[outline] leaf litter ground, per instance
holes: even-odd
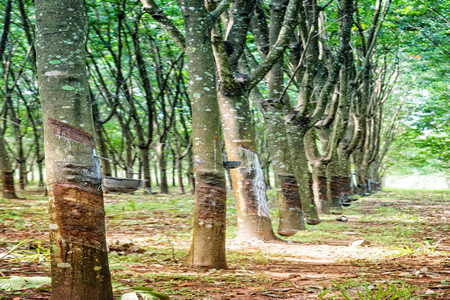
[[[282,242],[265,243],[255,242],[240,242],[235,240],[236,221],[233,200],[230,195],[228,206],[227,250],[228,270],[191,270],[183,267],[183,260],[189,248],[194,200],[192,195],[168,194],[144,195],[140,192],[130,195],[106,194],[105,200],[110,261],[115,297],[119,296],[137,287],[149,287],[174,299],[344,299],[344,294],[352,299],[373,299],[368,296],[357,296],[358,292],[366,295],[391,286],[410,293],[411,297],[402,296],[394,299],[449,299],[450,289],[450,221],[449,193],[444,191],[411,191],[392,190],[380,192],[363,198],[341,211],[349,221],[338,222],[335,215],[322,216],[322,224],[311,226]],[[47,238],[47,203],[40,190],[24,192],[27,200],[12,200],[0,199],[0,277],[17,276],[26,277],[49,276],[49,254]],[[0,290],[0,299],[48,299],[51,293],[48,284],[38,288],[13,291]],[[351,247],[349,243],[362,238],[369,241],[370,245]],[[275,193],[272,189],[269,193],[271,208],[275,207]],[[275,208],[271,219],[276,220]]]

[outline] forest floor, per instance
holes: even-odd
[[[450,195],[448,191],[421,191],[387,190],[362,198],[342,210],[349,222],[336,221],[337,214],[321,216],[322,222],[283,240],[288,242],[263,243],[241,242],[234,240],[236,228],[236,216],[231,192],[229,198],[227,216],[227,250],[228,270],[193,270],[183,267],[183,260],[189,250],[194,200],[193,195],[180,195],[176,193],[145,196],[140,190],[133,195],[108,194],[105,199],[108,240],[114,291],[116,298],[139,287],[146,287],[167,295],[172,299],[388,299],[388,294],[399,296],[391,299],[450,299]],[[0,276],[4,280],[16,275],[25,278],[49,275],[49,262],[47,202],[41,190],[29,188],[27,192],[21,193],[27,200],[7,200],[0,198]],[[0,281],[0,299],[48,299],[51,293],[49,284],[34,289],[32,285],[22,286],[23,290],[7,291]],[[350,246],[351,242],[361,237],[371,243],[365,246]],[[276,207],[274,190],[268,190],[271,208]],[[277,221],[276,210],[272,209],[272,219]]]

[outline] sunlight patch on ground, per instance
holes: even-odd
[[[417,190],[422,189],[431,189],[442,190],[449,189],[450,178],[446,178],[445,176],[431,176],[409,175],[402,176],[386,175],[383,180],[383,187],[392,188],[413,189]]]
[[[248,253],[261,253],[262,250],[268,256],[281,257],[285,260],[293,259],[299,262],[316,262],[326,263],[335,262],[342,259],[347,260],[373,258],[375,257],[381,259],[397,255],[400,253],[399,250],[385,247],[380,247],[371,245],[369,246],[356,247],[346,246],[322,245],[293,244],[280,242],[274,243],[242,243],[232,241],[227,244],[227,250],[237,250]],[[350,243],[350,238],[348,243]]]

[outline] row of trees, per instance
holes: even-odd
[[[152,0],[99,2],[41,0],[36,2],[36,19],[31,0],[9,0],[3,4],[4,24],[0,44],[3,76],[2,103],[0,113],[0,161],[4,197],[15,197],[13,174],[15,160],[19,174],[19,188],[24,189],[29,175],[37,168],[40,183],[44,184],[42,147],[45,146],[47,175],[46,180],[50,198],[52,261],[53,292],[61,298],[76,291],[83,297],[111,298],[104,232],[103,196],[98,191],[102,176],[117,176],[120,169],[129,178],[136,172],[145,180],[147,192],[157,177],[162,193],[168,193],[168,164],[176,171],[180,192],[184,192],[183,179],[185,172],[196,200],[193,242],[185,265],[192,267],[226,268],[225,245],[226,173],[231,180],[238,214],[238,239],[275,240],[265,192],[269,164],[273,172],[278,193],[279,235],[289,236],[304,228],[304,219],[309,224],[320,223],[319,215],[346,201],[355,182],[360,193],[367,193],[379,182],[383,160],[395,136],[402,103],[387,104],[399,72],[398,41],[380,38],[392,1],[361,2],[353,0],[319,2],[315,0],[231,1],[180,0],[177,5]],[[153,156],[157,158],[159,169],[158,176],[150,176]],[[45,131],[43,144],[41,126]]]

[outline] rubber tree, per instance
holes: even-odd
[[[332,178],[331,174],[336,168],[336,164],[332,164],[334,158],[337,154],[338,145],[344,137],[346,132],[351,104],[348,90],[350,86],[349,80],[352,74],[349,64],[352,60],[353,54],[350,46],[351,38],[351,27],[353,23],[353,5],[352,1],[341,1],[342,9],[338,14],[339,18],[338,23],[340,35],[338,56],[340,54],[341,65],[334,90],[330,96],[331,100],[327,108],[324,113],[324,117],[305,135],[305,144],[308,155],[308,159],[312,167],[314,199],[320,213],[329,214],[331,208],[340,208],[339,202],[332,199],[339,200],[333,195],[339,192],[334,188],[338,185],[336,177]],[[321,29],[322,35],[321,39],[323,43],[329,43],[329,39],[324,29]],[[322,14],[322,18],[321,27],[325,22],[325,18]]]
[[[195,203],[193,239],[185,265],[192,268],[227,268],[225,252],[226,214],[226,189],[220,144],[220,128],[216,86],[216,73],[211,43],[211,31],[215,16],[221,15],[222,6],[209,15],[203,0],[183,0],[179,1],[184,21],[185,38],[159,7],[152,1],[141,0],[144,10],[157,20],[180,47],[186,51],[189,75],[189,89],[192,113],[192,126],[193,156],[195,179]]]
[[[0,136],[0,169],[2,172],[2,197],[6,199],[19,199],[15,192],[13,172],[8,153],[6,149],[5,141],[2,133]]]
[[[19,51],[14,47],[10,47],[5,53],[5,43],[8,37],[7,30],[8,25],[6,24],[0,44],[0,57],[4,57],[2,62],[3,64],[3,72],[2,76],[4,80],[3,85],[3,101],[5,110],[1,114],[8,118],[11,130],[14,136],[16,148],[15,155],[15,159],[19,173],[19,189],[24,191],[26,182],[26,165],[27,155],[24,146],[24,141],[29,125],[28,116],[22,108],[20,101],[14,101],[18,98],[23,96],[19,90],[19,82],[30,57],[31,47],[24,53]],[[12,182],[12,177],[6,180]],[[27,47],[23,43],[21,47]],[[9,22],[5,20],[7,24]]]
[[[354,23],[357,29],[359,41],[357,54],[355,63],[357,71],[353,79],[356,85],[353,100],[355,104],[353,111],[355,122],[358,125],[354,142],[358,145],[354,148],[350,147],[351,153],[356,170],[359,188],[359,193],[366,193],[368,186],[368,182],[366,174],[372,155],[370,154],[374,148],[374,140],[370,138],[375,132],[372,117],[375,116],[378,109],[378,105],[383,97],[380,98],[383,89],[379,84],[385,81],[378,81],[378,85],[374,81],[377,67],[377,62],[376,58],[378,37],[384,21],[389,11],[392,0],[385,1],[377,0],[374,7],[369,23],[364,23],[363,14],[367,11],[358,0],[355,6],[356,18]],[[364,27],[369,28],[364,31]]]
[[[3,193],[2,194],[4,198],[9,199],[16,199],[18,198],[15,192],[14,179],[13,175],[13,171],[8,153],[6,147],[6,142],[4,138],[5,133],[6,129],[6,122],[4,117],[6,116],[7,106],[8,101],[4,99],[3,103],[0,107],[0,116],[3,120],[3,126],[0,127],[0,167]],[[8,0],[6,4],[5,11],[5,18],[4,18],[2,35],[0,41],[0,59],[3,60],[3,58],[7,44],[8,37],[10,29],[11,21],[12,0]]]
[[[248,77],[242,76],[237,71],[238,63],[245,48],[245,40],[255,1],[237,1],[231,10],[232,25],[227,31],[227,37],[225,42],[219,30],[213,37],[215,53],[216,65],[219,76],[218,93],[228,159],[244,162],[241,169],[235,169],[233,173],[237,176],[233,181],[238,210],[238,237],[244,239],[255,239],[266,240],[275,239],[267,209],[264,214],[258,213],[261,204],[267,206],[264,187],[256,188],[261,195],[262,201],[258,202],[253,187],[254,178],[259,168],[255,168],[257,160],[253,130],[249,119],[248,100],[248,94],[264,77],[284,51],[287,46],[290,35],[294,29],[297,1],[290,1],[289,16],[281,31],[279,44],[255,72]],[[183,48],[185,43],[183,35],[172,23],[154,1],[143,1],[144,9],[162,26],[179,46]],[[217,19],[228,7],[231,1],[224,0],[219,3],[212,1],[207,3],[209,12],[203,17],[198,17],[204,27]],[[203,5],[188,2],[180,3],[181,7],[190,9],[189,15],[193,15],[196,8],[200,5],[203,12]],[[204,77],[200,75],[194,77],[195,81],[203,81]],[[209,39],[209,34],[203,33],[203,39]],[[201,92],[212,92],[209,87]],[[225,44],[231,51],[227,53],[225,49]],[[196,40],[199,44],[204,44],[204,41]],[[221,143],[217,141],[217,149]],[[206,31],[206,26],[201,31]]]
[[[144,129],[140,128],[142,126],[136,117],[135,121],[138,132],[138,138],[139,142],[138,146],[141,152],[141,156],[143,176],[145,181],[144,186],[147,192],[151,193],[151,187],[150,164],[149,165],[150,156],[149,152],[151,143],[153,138],[153,125],[154,105],[154,101],[152,92],[152,88],[147,69],[144,56],[142,52],[139,34],[139,18],[136,18],[134,25],[133,39],[135,56],[138,66],[139,73],[145,95],[145,101],[147,109],[147,115],[148,119],[147,126],[147,133],[144,138]]]
[[[321,13],[331,1],[323,6],[319,6],[316,0],[306,0],[300,6],[299,13],[300,17],[299,26],[299,39],[301,54],[295,64],[297,66],[289,81],[296,79],[299,90],[296,107],[285,116],[285,120],[288,131],[288,140],[290,147],[292,160],[296,162],[292,167],[299,184],[303,208],[308,216],[307,223],[313,223],[319,221],[316,208],[320,210],[320,202],[316,196],[314,206],[310,202],[312,181],[307,171],[310,160],[306,159],[312,157],[316,149],[309,149],[312,143],[307,144],[305,138],[310,130],[320,121],[327,117],[326,113],[330,105],[333,93],[339,80],[339,74],[350,45],[350,41],[353,11],[352,10],[352,0],[339,1],[340,9],[340,15],[343,19],[338,32],[339,38],[339,44],[335,52],[331,55],[331,49],[324,41],[321,28]],[[301,68],[301,78],[295,78],[295,74]],[[319,159],[327,159],[329,152]]]
[[[105,233],[105,215],[101,185],[102,178],[100,164],[96,155],[95,142],[93,136],[94,128],[87,77],[85,53],[87,25],[86,8],[83,0],[36,0],[36,40],[37,70],[39,82],[44,131],[44,145],[49,200],[52,292],[52,299],[113,299],[107,252]]]
[[[223,36],[220,26],[216,26],[213,41],[217,68],[219,76],[219,99],[227,156],[230,161],[242,161],[241,166],[231,170],[231,174],[236,203],[238,218],[238,238],[245,240],[253,239],[260,240],[270,240],[275,239],[267,205],[264,181],[260,180],[262,172],[256,150],[254,129],[251,122],[249,102],[248,98],[251,91],[267,74],[283,54],[288,45],[296,24],[298,1],[292,0],[287,6],[283,23],[277,37],[277,42],[255,70],[249,74],[242,74],[238,67],[245,48],[246,38],[255,5],[255,1],[236,1],[230,11],[227,22],[228,26]]]
[[[262,95],[258,95],[256,88],[252,91],[252,96],[253,101],[257,101],[264,118],[265,129],[268,140],[267,146],[271,159],[271,164],[273,168],[276,182],[278,203],[279,219],[278,233],[283,236],[290,236],[295,234],[299,230],[305,229],[303,218],[303,214],[297,180],[293,174],[290,159],[290,153],[287,141],[287,136],[286,127],[284,121],[284,115],[289,99],[285,94],[283,101],[278,101],[284,88],[283,56],[274,65],[267,75],[266,78],[268,89],[268,98],[264,99]],[[251,30],[256,39],[260,55],[264,58],[276,43],[282,26],[288,1],[284,0],[275,0],[270,2],[270,27],[267,24],[264,10],[258,2],[251,25]]]

